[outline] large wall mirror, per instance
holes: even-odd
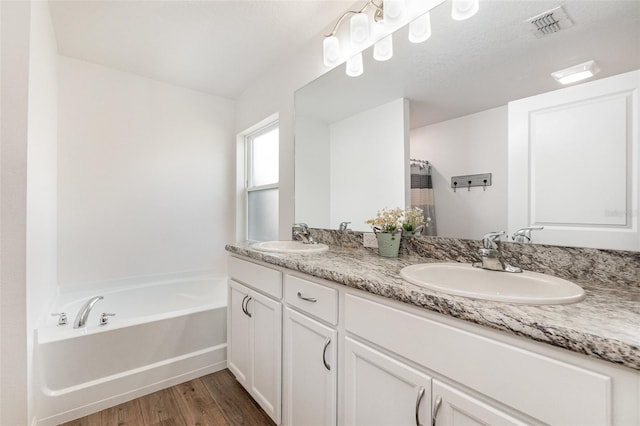
[[[406,27],[394,33],[394,57],[384,62],[375,62],[370,49],[364,53],[364,74],[355,78],[346,76],[344,66],[339,66],[296,92],[295,187],[295,219],[315,227],[336,229],[342,221],[349,221],[352,230],[370,231],[364,221],[383,207],[404,207],[410,205],[410,185],[413,159],[430,162],[435,228],[437,236],[478,239],[487,231],[510,230],[510,198],[516,202],[508,183],[516,171],[509,163],[509,105],[514,101],[564,89],[549,73],[590,60],[598,62],[600,70],[588,83],[640,69],[640,1],[527,1],[497,0],[481,2],[479,14],[465,21],[453,21],[450,16],[450,3],[446,2],[431,12],[432,37],[424,43],[414,45],[409,41]],[[634,107],[628,119],[629,140],[623,164],[606,166],[627,168],[626,180],[632,179],[625,188],[625,214],[633,219],[626,228],[637,227],[638,177],[637,90],[625,102]],[[560,6],[573,25],[542,37],[536,37],[529,19]],[[596,200],[602,195],[588,189],[592,176],[572,179],[572,185],[552,185],[544,191],[566,191]],[[491,173],[491,186],[451,188],[451,177]],[[552,244],[640,250],[640,238],[634,245],[610,246],[602,237],[595,242],[554,240]],[[533,242],[550,242],[534,235]],[[593,170],[595,176],[608,170]],[[524,166],[522,174],[533,173]],[[553,183],[557,176],[544,180]]]

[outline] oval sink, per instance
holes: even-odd
[[[262,251],[270,252],[291,253],[317,253],[327,251],[329,247],[325,244],[306,244],[299,241],[266,241],[252,244],[251,248]]]
[[[520,273],[512,273],[486,270],[474,267],[468,264],[452,263],[430,263],[413,265],[403,268],[400,272],[400,276],[407,281],[419,286],[444,293],[477,299],[524,304],[563,304],[579,302],[585,298],[585,292],[581,287],[569,281],[549,275],[527,271]]]

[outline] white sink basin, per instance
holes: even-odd
[[[543,274],[526,271],[519,273],[512,273],[486,270],[459,263],[433,263],[412,265],[404,268],[399,272],[402,278],[416,285],[444,293],[478,299],[525,304],[561,304],[574,303],[583,300],[586,294],[581,287],[567,280]]]
[[[328,246],[324,244],[305,244],[300,241],[266,241],[252,244],[251,248],[262,251],[270,252],[291,253],[316,253],[323,252],[328,250]]]

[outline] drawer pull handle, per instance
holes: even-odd
[[[316,301],[317,303],[317,299],[315,298],[310,297],[306,297],[301,294],[301,292],[297,292],[297,294],[298,298],[299,298],[306,301],[315,303]]]
[[[438,396],[435,401],[433,409],[432,420],[432,426],[436,426],[436,421],[438,413],[442,403],[442,397]]]
[[[327,363],[326,359],[326,355],[327,349],[329,345],[331,342],[331,338],[327,338],[327,339],[324,346],[323,351],[322,357],[325,368],[329,371],[331,370],[331,368],[329,364]]]
[[[425,393],[425,389],[422,385],[419,389],[418,395],[416,401],[415,414],[416,426],[423,426],[420,422],[420,414],[419,412],[421,403]]]

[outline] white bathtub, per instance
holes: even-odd
[[[226,279],[212,280],[196,280],[140,286],[133,288],[62,296],[53,311],[67,313],[69,323],[63,327],[56,327],[57,320],[53,318],[37,330],[35,338],[35,361],[37,380],[36,415],[39,425],[56,425],[107,408],[148,393],[226,368]],[[104,296],[94,305],[85,328],[73,329],[73,323],[79,308],[92,296]],[[98,326],[100,316],[103,312],[115,313],[106,326]]]

